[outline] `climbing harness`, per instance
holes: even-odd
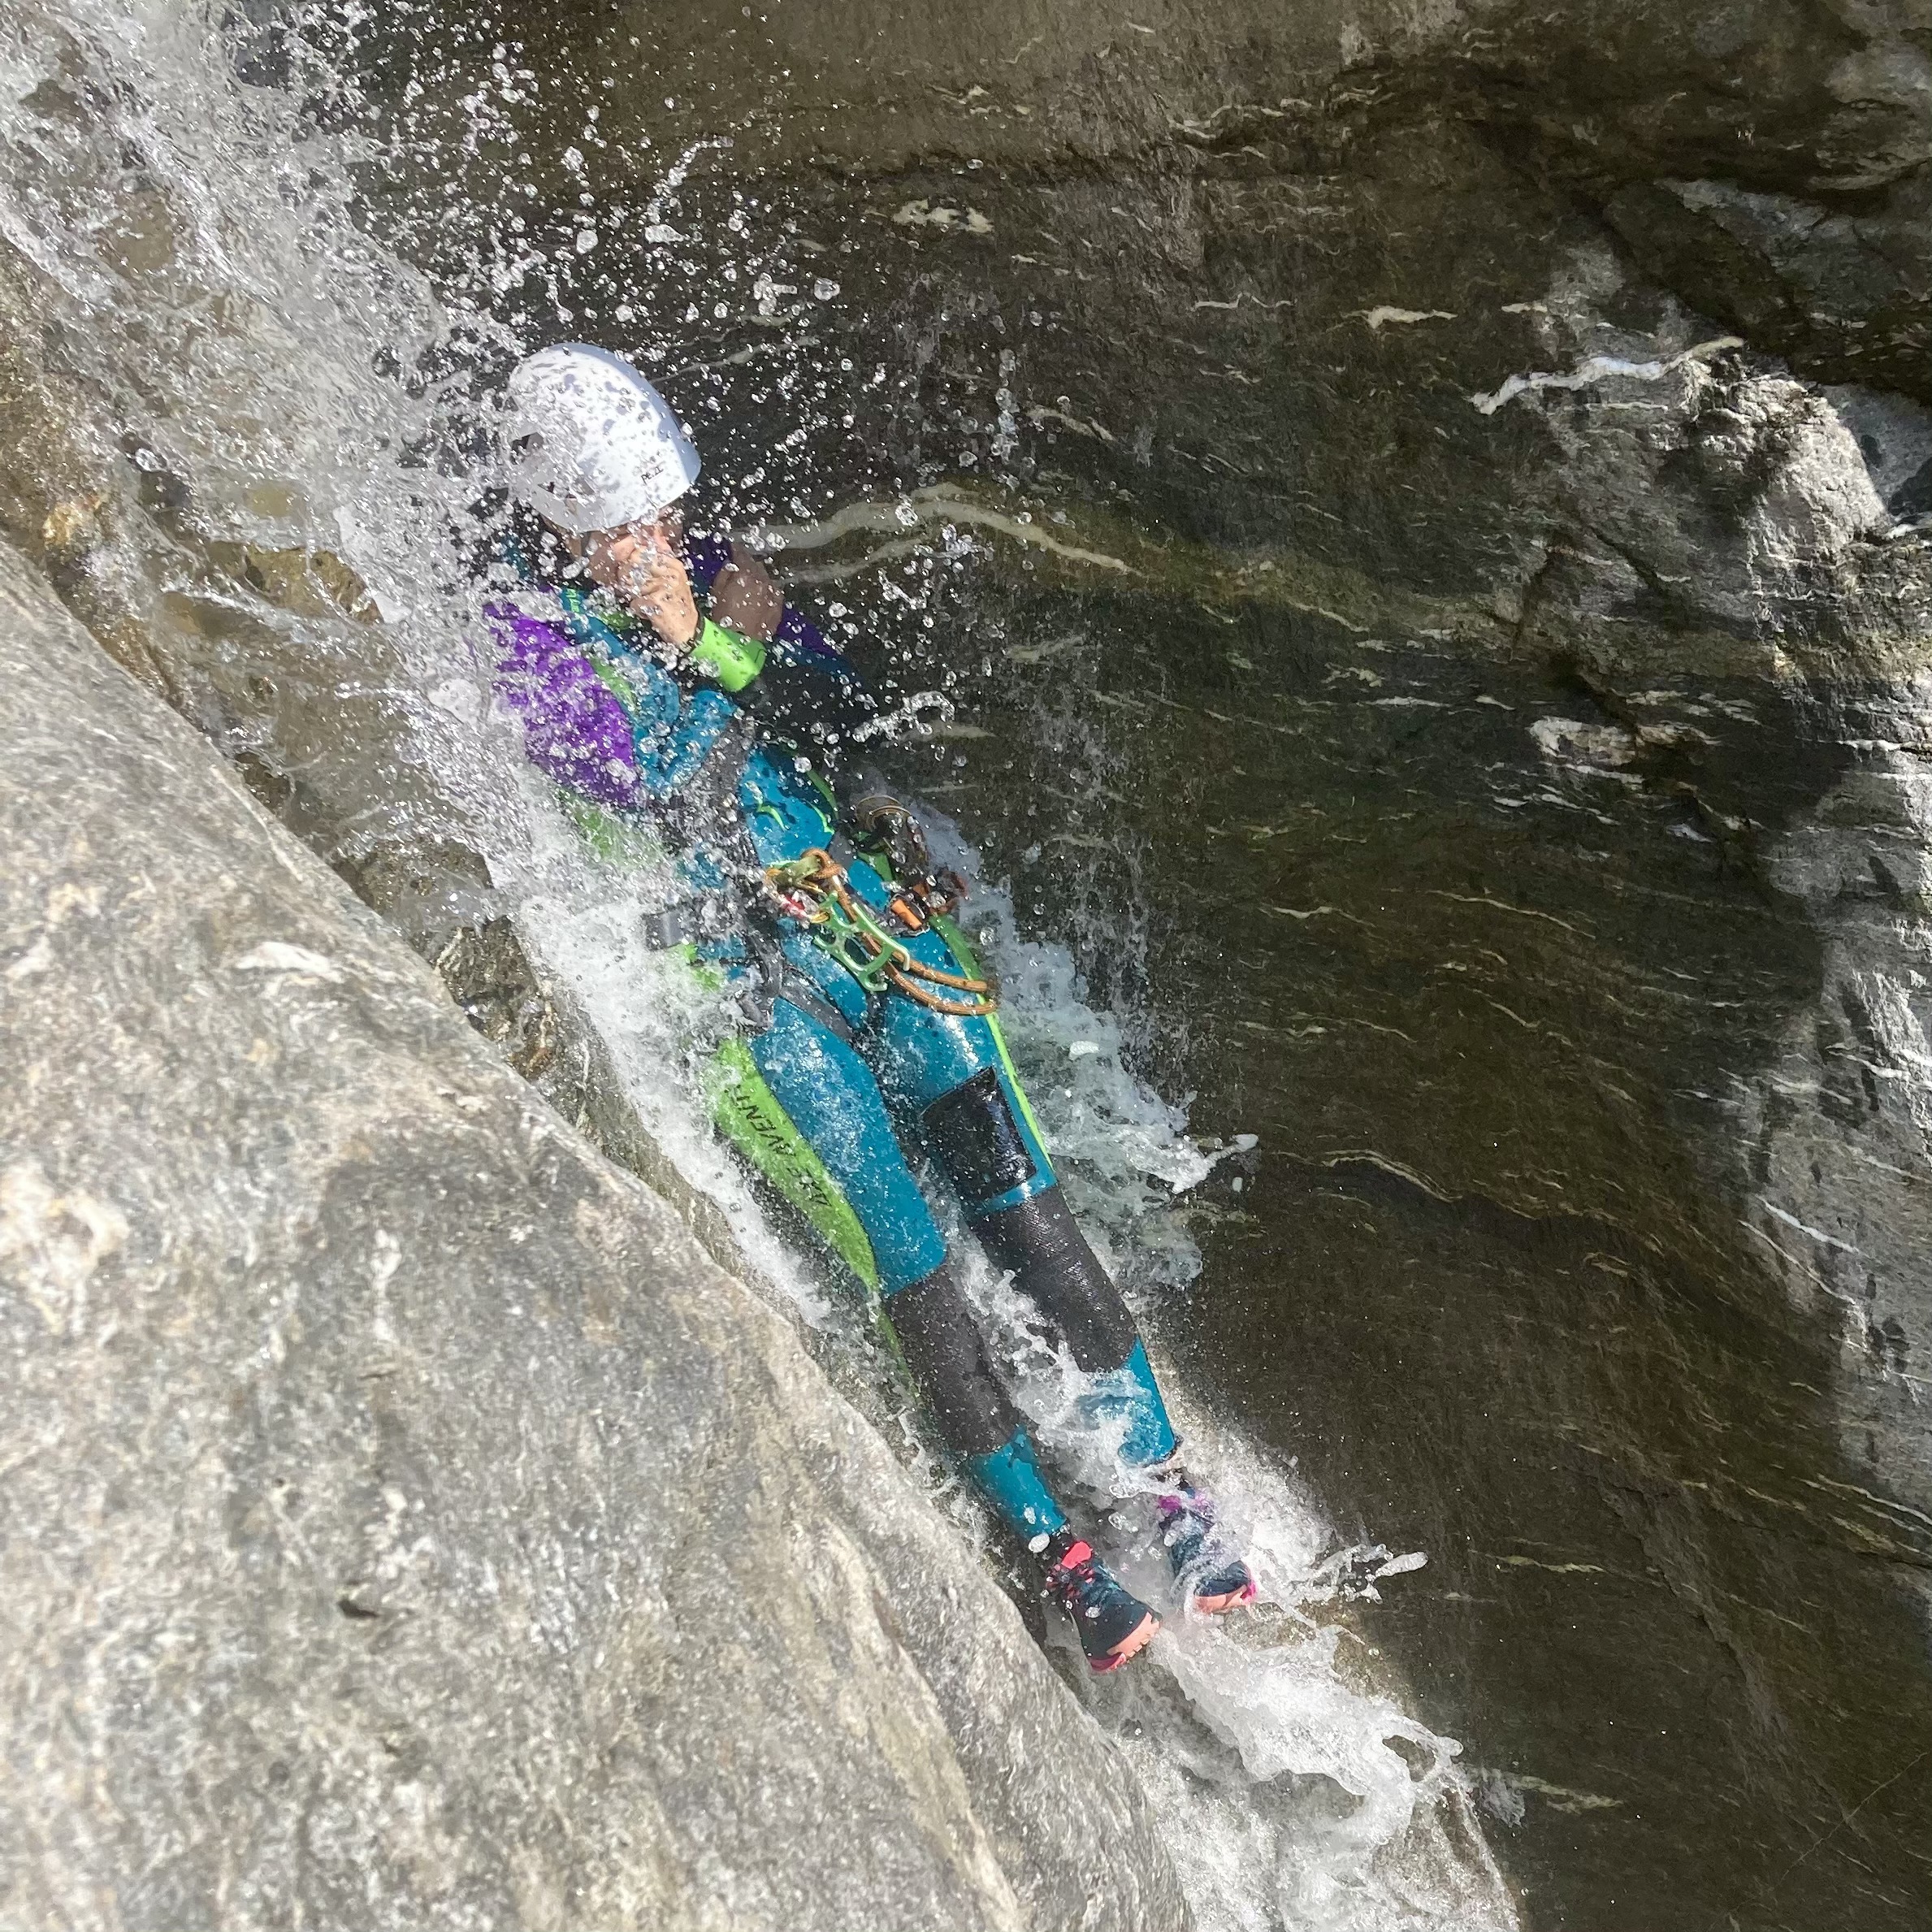
[[[844,869],[823,848],[814,847],[797,860],[767,866],[765,875],[782,912],[812,928],[816,942],[871,994],[889,985],[929,1010],[958,1017],[985,1017],[998,1008],[990,981],[925,965],[886,929],[851,891]],[[892,898],[892,912],[911,931],[921,932],[951,906],[932,906],[922,914],[910,892],[901,890]],[[955,999],[932,987],[972,997]]]

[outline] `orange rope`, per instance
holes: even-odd
[[[786,911],[815,926],[829,923],[833,916],[824,902],[830,899],[842,918],[841,935],[853,934],[870,951],[879,969],[897,990],[929,1010],[955,1016],[986,1016],[997,1010],[990,981],[925,965],[914,958],[906,947],[881,930],[870,913],[852,895],[843,869],[822,848],[812,848],[799,860],[767,867],[766,877]],[[918,984],[918,981],[977,996],[966,1001],[947,999]],[[810,912],[803,912],[787,895],[788,890],[816,903]]]

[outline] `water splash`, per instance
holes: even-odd
[[[413,918],[509,913],[530,951],[587,1014],[638,1115],[690,1185],[720,1206],[742,1248],[852,1372],[886,1389],[875,1412],[969,1537],[987,1536],[976,1507],[892,1407],[904,1389],[869,1367],[871,1328],[774,1230],[691,1103],[689,1067],[723,1020],[715,1000],[642,946],[639,917],[665,885],[648,866],[618,873],[593,862],[522,762],[466,643],[476,615],[460,540],[486,374],[511,347],[489,316],[441,298],[365,230],[353,187],[353,96],[295,34],[284,34],[270,85],[214,8],[184,0],[15,0],[0,27],[0,288],[17,341],[47,344],[45,440],[9,453],[12,526],[53,565],[67,596],[106,635],[154,639],[152,674],[231,753],[254,762],[287,817],[339,864],[447,847],[487,858],[488,877],[423,888]],[[1505,1891],[1474,1826],[1451,1745],[1405,1713],[1397,1680],[1349,1628],[1345,1601],[1393,1572],[1385,1552],[1343,1551],[1311,1498],[1172,1387],[1191,1460],[1254,1550],[1267,1607],[1224,1623],[1178,1619],[1122,1682],[1068,1677],[1150,1793],[1202,1924],[1371,1931],[1512,1924]],[[1163,1306],[1201,1265],[1177,1202],[1213,1163],[1185,1135],[1184,1113],[1133,1077],[1119,1018],[1088,1005],[1065,948],[1024,937],[1010,897],[981,886],[974,921],[1003,980],[1011,1041],[1084,1220],[1159,1336]],[[1130,1574],[1158,1563],[1118,1459],[1102,1453],[1083,1470]],[[1073,1453],[1076,1373],[1043,1349],[1021,1363],[1024,1395],[1050,1444]],[[942,828],[941,856],[970,872],[971,853]],[[997,1311],[1005,1289],[982,1267],[977,1289]],[[479,257],[476,286],[503,270]]]
[[[1120,1020],[1088,1005],[1072,955],[1059,943],[1024,938],[1010,894],[976,880],[969,921],[1000,977],[1008,1037],[1070,1193],[1146,1324],[1191,1473],[1217,1497],[1224,1518],[1249,1553],[1262,1589],[1259,1609],[1219,1618],[1172,1615],[1141,1668],[1106,1679],[1084,1672],[1070,1631],[1057,1631],[1072,1683],[1117,1741],[1154,1799],[1199,1923],[1260,1928],[1315,1926],[1374,1932],[1430,1926],[1508,1928],[1515,1923],[1506,1888],[1484,1843],[1453,1741],[1436,1736],[1401,1708],[1400,1679],[1348,1622],[1349,1605],[1376,1599],[1379,1583],[1422,1566],[1423,1554],[1343,1544],[1301,1482],[1222,1423],[1159,1357],[1163,1320],[1184,1318],[1180,1293],[1202,1264],[1185,1216],[1185,1198],[1220,1159],[1187,1138],[1184,1110],[1153,1093],[1129,1068]],[[1023,1339],[1011,1357],[1018,1399],[1051,1453],[1098,1506],[1100,1542],[1125,1581],[1150,1601],[1166,1601],[1170,1586],[1143,1476],[1120,1460],[1120,1434],[1094,1430],[1081,1403],[1094,1382],[1026,1329],[1024,1306],[986,1271],[976,1284],[998,1332]],[[943,860],[972,878],[971,850],[943,823],[934,842]]]

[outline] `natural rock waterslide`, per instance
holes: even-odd
[[[867,1423],[832,1393],[783,1319],[710,1261],[664,1203],[597,1155],[478,1041],[422,964],[255,804],[206,744],[110,662],[11,549],[0,550],[0,1034],[7,1072],[0,1117],[4,1592],[0,1592],[0,1921],[9,1926],[733,1927],[1177,1926],[1183,1913],[1134,1782],[1096,1774],[1108,1748]]]
[[[1932,74],[1922,9],[1739,0],[1630,7],[1096,6],[1046,14],[1000,1],[922,11],[788,1],[743,10],[505,6],[478,43],[380,41],[372,64],[425,90],[391,125],[435,147],[461,102],[462,194],[417,196],[406,137],[385,162],[398,232],[529,333],[597,333],[650,353],[694,421],[713,425],[739,516],[770,523],[800,579],[882,622],[924,675],[958,677],[977,730],[908,768],[982,839],[1040,926],[1068,936],[1203,1131],[1260,1134],[1240,1195],[1210,1183],[1202,1285],[1163,1332],[1198,1375],[1374,1534],[1432,1553],[1377,1624],[1415,1674],[1422,1709],[1486,1765],[1499,1851],[1538,1924],[1913,1927],[1932,1923],[1932,1714],[1924,1609],[1932,1470],[1923,1406],[1928,1296],[1926,791]]]
[[[253,45],[233,15],[188,0],[128,0],[115,9],[37,0],[0,22],[0,522],[107,649],[206,733],[264,804],[419,948],[506,1058],[608,1151],[671,1193],[717,1254],[751,1259],[761,1285],[802,1319],[812,1354],[948,1518],[953,1567],[1004,1582],[1094,1718],[1084,1778],[1137,1785],[1197,1917],[1255,1925],[1510,1926],[1514,1913],[1454,1765],[1458,1749],[1406,1709],[1399,1665],[1361,1644],[1336,1601],[1424,1561],[1372,1544],[1347,1550],[1311,1500],[1176,1388],[1196,1466],[1225,1477],[1276,1601],[1235,1630],[1175,1625],[1137,1683],[1098,1695],[915,1424],[906,1386],[860,1305],[813,1280],[720,1154],[679,1075],[689,1003],[639,942],[647,875],[614,876],[588,855],[524,768],[475,652],[474,557],[451,543],[453,520],[476,487],[477,434],[492,387],[465,366],[505,349],[491,318],[443,303],[366,232],[343,162],[341,75],[301,40]],[[1139,1296],[1186,1280],[1199,1263],[1174,1200],[1212,1164],[1179,1133],[1182,1116],[1123,1065],[1120,1024],[1080,1001],[1065,952],[1017,934],[1009,915],[992,937],[1014,1041],[1094,1231]],[[867,1887],[886,1848],[826,1837],[803,1862],[838,1887],[846,1924],[903,1924],[902,1898]],[[714,1891],[745,1861],[784,1861],[783,1839],[720,1849]],[[1148,1926],[1176,1922],[1158,1865],[1137,1880]],[[743,1729],[791,1722],[782,1694],[740,1701]],[[1103,1903],[1087,1895],[1040,1905],[1050,1923],[1080,1922]],[[1102,1861],[1137,1860],[1132,1836],[1095,1829]],[[663,1681],[667,1699],[708,1668],[696,1653]],[[128,1754],[145,1743],[151,1709],[123,1713]],[[1000,925],[1002,895],[985,890],[975,917]],[[667,1511],[703,1511],[689,1488],[666,1497]],[[650,1860],[648,1832],[609,1860]]]
[[[818,6],[388,11],[343,55],[388,110],[371,112],[272,28],[204,71],[192,10],[144,5],[132,80],[84,24],[6,66],[10,249],[0,252],[0,518],[95,631],[240,761],[262,797],[445,964],[526,1068],[552,1057],[552,1008],[502,941],[510,873],[453,792],[450,600],[423,578],[473,405],[516,340],[585,333],[639,352],[699,427],[717,496],[870,652],[971,700],[955,733],[906,767],[1010,875],[1024,932],[1070,944],[1139,1056],[1207,1135],[1258,1134],[1191,1197],[1207,1264],[1190,1296],[1119,1248],[1193,1406],[1306,1471],[1336,1518],[1430,1562],[1390,1582],[1367,1629],[1411,1679],[1410,1708],[1463,1744],[1531,1926],[1924,1930],[1932,1757],[1922,1588],[1932,1490],[1921,1408],[1926,1323],[1926,500],[1924,26],[1908,8],[1740,2],[1589,10]],[[1310,1853],[1338,1787],[1272,1767],[1333,1761],[1317,1717],[1248,1783],[1154,1674],[1089,1702],[1149,1787],[1175,1853],[1213,1861],[1247,1924],[1458,1925],[1402,1874],[1367,1898]],[[1079,1155],[1098,1059],[1042,1033],[1065,1079],[1041,1087],[1090,1210],[1107,1205]],[[456,319],[411,337],[392,326],[400,272],[357,226],[409,245]],[[333,128],[359,128],[362,198],[344,219]],[[271,131],[244,154],[220,144],[254,113]]]

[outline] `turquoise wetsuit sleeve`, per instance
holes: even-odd
[[[684,694],[668,671],[648,658],[634,658],[627,666],[632,693],[635,760],[643,788],[652,798],[664,799],[676,792],[700,769],[735,715],[736,708],[721,691],[708,687]]]
[[[639,761],[646,788],[656,796],[666,796],[674,792],[697,772],[736,715],[736,708],[721,691],[701,689],[683,698],[678,724],[659,757],[648,766],[640,752]]]

